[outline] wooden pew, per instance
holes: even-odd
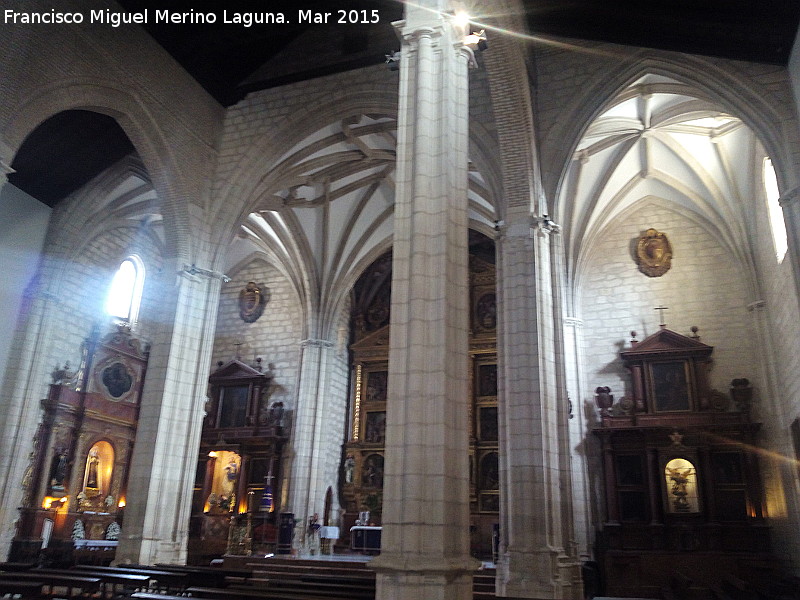
[[[181,565],[160,563],[156,563],[155,567],[148,567],[171,571],[185,572],[191,574],[195,584],[200,586],[215,587],[224,587],[229,580],[244,582],[253,577],[253,571],[249,569],[238,569],[221,567]]]
[[[295,591],[288,591],[274,590],[267,588],[254,588],[250,589],[240,588],[213,588],[191,587],[186,590],[192,597],[207,600],[331,600],[332,597],[327,595],[318,595],[297,590]],[[338,596],[339,598],[351,598],[348,596]]]
[[[194,583],[186,572],[171,571],[124,566],[110,567],[83,565],[75,565],[72,570],[81,572],[129,574],[147,576],[150,581],[157,582],[158,585],[148,585],[148,587],[156,587],[170,592],[174,591],[181,592],[189,585]]]
[[[44,573],[37,569],[21,572],[10,572],[0,573],[0,581],[4,580],[9,581],[24,581],[41,583],[42,588],[47,587],[52,596],[55,588],[64,588],[68,589],[68,597],[75,596],[75,590],[79,590],[83,594],[92,594],[100,592],[101,584],[101,579],[96,577],[62,574]]]
[[[109,591],[112,597],[117,591],[117,586],[121,586],[124,591],[133,591],[143,588],[147,588],[150,580],[149,576],[141,574],[123,573],[115,572],[111,570],[101,570],[98,568],[91,569],[88,565],[80,569],[35,569],[33,573],[39,573],[59,575],[77,575],[87,577],[96,577],[101,579],[104,594]]]
[[[45,584],[40,581],[25,581],[10,579],[0,579],[0,595],[14,595],[18,596],[20,600],[37,599],[41,598],[43,588]]]

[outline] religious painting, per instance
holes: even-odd
[[[388,371],[372,371],[367,374],[366,399],[367,402],[385,402],[387,398]]]
[[[495,513],[499,512],[500,505],[499,500],[499,494],[495,493],[485,493],[480,495],[480,506],[479,508],[481,512],[486,512]]]
[[[496,296],[495,292],[488,292],[480,296],[475,304],[475,310],[474,314],[476,327],[481,330],[490,331],[495,330],[497,325],[497,319]]]
[[[262,314],[267,301],[267,295],[264,290],[254,282],[250,281],[246,285],[240,292],[238,301],[241,319],[248,323],[254,323]]]
[[[379,454],[373,454],[368,456],[364,462],[362,473],[362,486],[370,488],[383,488],[383,482],[384,457]]]
[[[480,441],[485,442],[498,441],[498,420],[497,418],[498,410],[496,406],[492,406],[490,407],[481,407],[479,410],[479,417],[480,421],[479,426],[479,437]]]
[[[110,396],[115,399],[119,399],[128,392],[130,391],[133,385],[134,379],[124,364],[116,361],[101,370],[101,380],[105,388]]]
[[[497,364],[482,364],[478,366],[478,382],[477,380],[478,395],[482,397],[490,396],[491,397],[497,396]]]
[[[616,468],[617,484],[620,486],[639,486],[644,484],[644,472],[642,459],[641,455],[636,454],[634,455],[616,455]]]
[[[652,394],[657,412],[687,411],[691,410],[689,378],[687,371],[687,363],[683,361],[670,361],[668,362],[658,362],[650,364],[650,369],[652,389]]]
[[[742,455],[738,452],[720,452],[712,454],[712,464],[715,484],[720,485],[735,485],[744,483],[742,461]]]
[[[671,245],[666,235],[650,227],[638,240],[636,248],[636,260],[640,271],[650,277],[659,277],[665,274],[671,267],[672,250]]]
[[[239,386],[225,386],[220,388],[220,394],[217,423],[219,428],[227,428],[242,427],[246,425],[246,420],[247,408],[249,397],[249,385],[241,385]]]
[[[386,411],[371,411],[366,414],[365,436],[364,441],[368,443],[376,443],[383,444],[385,439],[386,419]]]
[[[499,490],[499,473],[498,456],[497,452],[489,452],[482,457],[480,461],[479,486],[483,490]]]

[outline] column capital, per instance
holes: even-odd
[[[7,176],[15,172],[11,167],[13,152],[9,145],[2,139],[0,139],[0,185],[7,182]]]
[[[300,342],[301,347],[331,348],[335,346],[334,342],[328,340],[311,338],[307,338]]]
[[[0,158],[0,186],[8,181],[8,176],[16,171],[2,158]]]
[[[786,207],[791,205],[797,203],[800,196],[800,187],[796,187],[782,195],[779,199],[779,203],[782,207]]]
[[[230,277],[220,272],[197,267],[194,263],[191,265],[184,264],[181,269],[179,269],[178,274],[189,279],[198,280],[199,277],[203,277],[211,279],[218,279],[225,283],[231,281]]]
[[[551,234],[558,234],[561,230],[561,226],[552,221],[548,215],[545,214],[540,216],[532,215],[530,220],[531,236],[537,235],[541,237]]]

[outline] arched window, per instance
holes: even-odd
[[[787,236],[782,208],[779,203],[780,194],[779,193],[776,174],[771,161],[769,158],[765,158],[763,168],[763,177],[764,187],[775,252],[778,263],[782,262],[788,249]]]
[[[136,256],[130,256],[123,261],[115,274],[110,287],[105,306],[106,312],[110,315],[134,324],[137,318],[142,294],[145,272],[143,262]]]

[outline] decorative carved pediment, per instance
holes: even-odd
[[[386,326],[373,332],[369,333],[359,340],[350,346],[356,358],[361,357],[381,355],[388,356],[390,327]]]
[[[713,351],[713,347],[705,344],[694,338],[686,336],[668,329],[663,328],[641,341],[637,343],[631,348],[621,352],[621,357],[626,361],[658,358],[658,355],[671,355],[675,353],[685,354],[689,356],[710,356]]]
[[[234,359],[222,365],[210,375],[210,382],[213,383],[223,380],[237,379],[259,377],[270,377],[270,375],[262,372],[238,360]]]

